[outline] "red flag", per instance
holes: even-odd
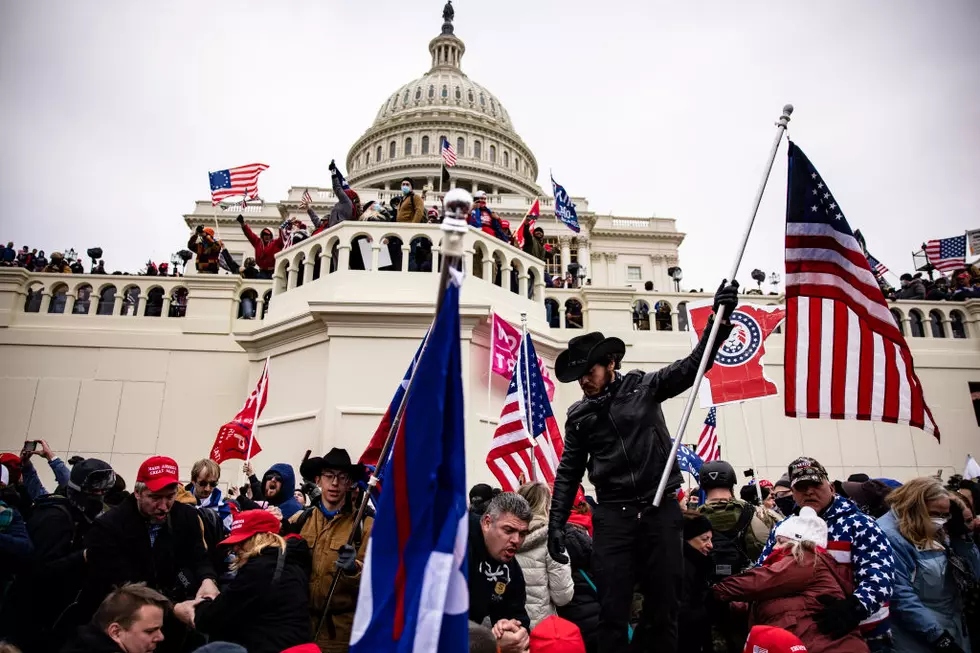
[[[535,199],[535,200],[528,212],[522,220],[514,233],[516,242],[518,247],[522,248],[524,243],[523,228],[525,223],[531,217],[529,228],[533,231],[535,221],[540,215],[539,199]]]
[[[245,405],[232,421],[220,427],[209,458],[220,464],[225,461],[235,459],[246,460],[262,451],[261,447],[254,437],[255,423],[260,416],[267,402],[269,361],[267,359],[256,386],[247,399]]]
[[[765,351],[764,341],[785,318],[785,307],[748,304],[741,304],[730,319],[734,328],[716,356],[714,366],[705,374],[699,394],[703,408],[768,396],[777,394],[776,385],[765,376],[762,361]],[[696,345],[706,327],[709,317],[712,313],[712,299],[702,302],[687,304],[692,342]]]
[[[520,347],[521,335],[519,331],[494,312],[491,322],[491,359],[493,371],[506,379],[511,379],[517,360]],[[554,401],[555,385],[542,358],[537,357],[538,367],[546,388],[549,401]]]

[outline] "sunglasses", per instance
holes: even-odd
[[[201,480],[196,482],[196,484],[203,487],[217,487],[219,481],[215,480],[214,481],[208,480]]]

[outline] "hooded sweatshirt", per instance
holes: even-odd
[[[254,249],[256,265],[261,270],[266,271],[273,270],[275,266],[275,256],[283,247],[283,240],[281,236],[276,237],[269,228],[263,229],[260,236],[256,236],[247,223],[242,222],[241,227],[244,234],[252,245]],[[272,238],[267,245],[262,241],[261,235],[268,231]]]
[[[283,463],[277,463],[271,467],[263,476],[263,481],[270,473],[274,472],[278,474],[282,480],[282,488],[276,497],[264,497],[270,504],[278,506],[284,518],[288,520],[294,514],[301,511],[303,508],[294,496],[295,486],[295,475],[293,469],[289,464]]]

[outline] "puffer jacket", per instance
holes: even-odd
[[[562,529],[567,520],[583,475],[587,469],[599,503],[652,502],[664,467],[670,462],[672,469],[666,489],[669,495],[682,485],[682,477],[676,461],[668,461],[672,441],[661,408],[661,403],[689,389],[693,383],[711,331],[709,322],[698,345],[687,357],[650,374],[636,369],[616,379],[603,397],[582,399],[569,408],[566,421],[564,450],[555,480],[551,513],[551,528]],[[711,368],[716,353],[731,331],[731,325],[721,325],[706,369]]]
[[[569,603],[574,595],[574,584],[572,580],[570,565],[557,563],[549,555],[547,549],[547,522],[544,518],[536,517],[530,522],[530,531],[518,552],[516,558],[524,575],[526,587],[526,609],[531,621],[531,629],[547,617],[557,614],[556,607]]]
[[[787,630],[801,639],[810,653],[868,653],[869,649],[856,628],[842,638],[834,640],[820,631],[814,618],[825,607],[818,598],[827,596],[842,600],[855,590],[848,568],[836,562],[832,556],[823,549],[817,549],[816,553],[805,552],[802,564],[782,550],[776,550],[766,559],[764,564],[716,584],[713,589],[715,597],[723,601],[751,601],[750,624],[774,626]]]

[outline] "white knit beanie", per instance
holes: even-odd
[[[775,533],[776,537],[781,536],[794,541],[810,541],[822,548],[826,548],[828,541],[828,528],[826,522],[820,518],[811,507],[803,507],[798,516],[792,516],[785,520],[776,527]]]

